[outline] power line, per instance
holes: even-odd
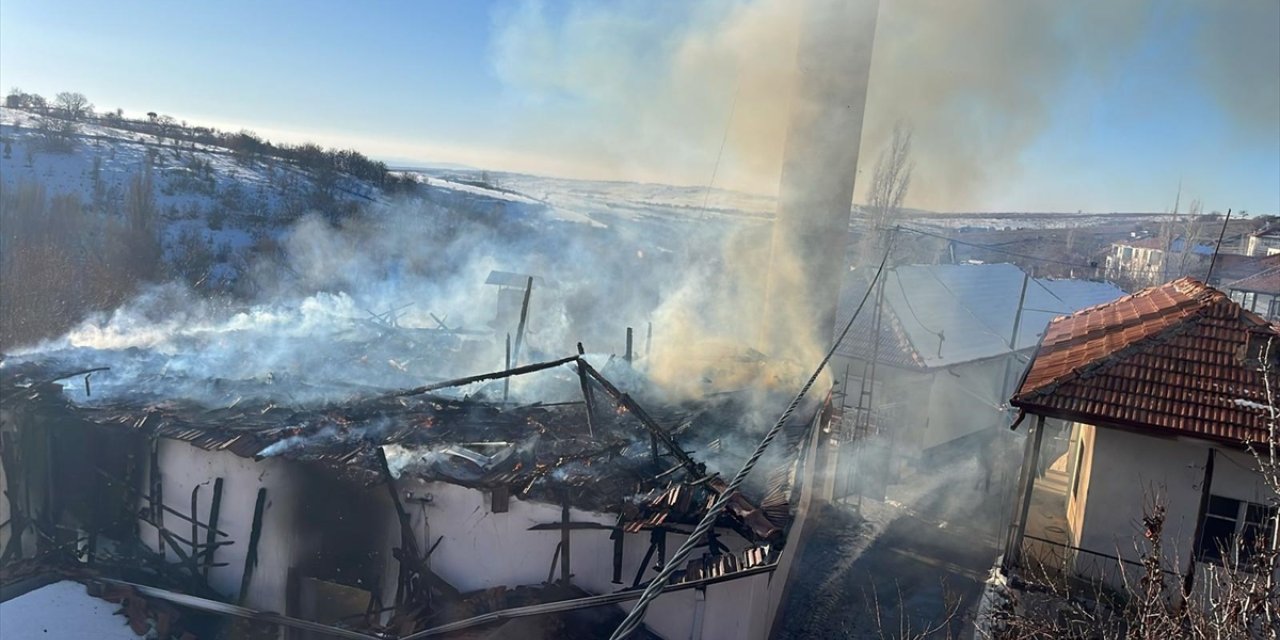
[[[941,234],[903,226],[902,230],[949,241],[960,245],[983,249],[989,251],[1000,253],[1035,261],[1085,269],[1098,269],[1098,264],[1083,264],[1064,261],[1011,251],[996,246],[970,242]]]
[[[900,292],[902,293],[903,299],[908,310],[913,319],[927,332],[938,336],[940,340],[944,339],[941,332],[933,330],[921,320],[915,311],[906,292],[899,273],[895,270],[893,270]]]
[[[818,378],[835,353],[838,345],[844,340],[884,271],[892,249],[894,236],[890,236],[883,258],[867,290],[854,312],[811,375],[732,480],[709,508],[697,526],[649,584],[635,606],[611,636],[611,640],[622,640],[630,635],[640,626],[650,603],[662,593],[665,585],[677,568],[683,565],[700,539],[711,529],[732,496],[739,488]]]

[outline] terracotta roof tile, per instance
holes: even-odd
[[[1270,294],[1280,294],[1280,267],[1273,267],[1228,284],[1227,289]]]
[[[1235,442],[1261,441],[1266,433],[1265,386],[1258,358],[1269,337],[1280,337],[1280,331],[1256,315],[1239,307],[1221,292],[1187,277],[1053,320],[1012,403],[1028,411],[1054,417]]]

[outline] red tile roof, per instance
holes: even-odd
[[[1274,267],[1226,285],[1229,290],[1273,294],[1280,294],[1280,267]]]
[[[1226,295],[1191,278],[1183,278],[1053,320],[1012,403],[1030,413],[1106,426],[1116,426],[1167,435],[1181,435],[1237,443],[1265,440],[1268,413],[1263,375],[1257,359],[1269,337],[1280,338],[1280,330],[1231,301]],[[1273,349],[1280,355],[1280,339]]]
[[[1219,253],[1212,274],[1215,282],[1230,283],[1257,274],[1269,268],[1280,266],[1280,254],[1268,256],[1253,257],[1235,254]]]

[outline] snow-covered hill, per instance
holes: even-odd
[[[160,222],[160,236],[165,259],[171,263],[198,251],[210,258],[206,282],[214,286],[231,282],[247,263],[254,244],[274,237],[314,205],[319,187],[311,174],[284,162],[268,158],[245,160],[220,147],[158,138],[154,135],[83,122],[58,150],[51,149],[39,124],[39,117],[29,112],[0,107],[0,135],[7,149],[0,161],[0,188],[9,189],[25,184],[39,185],[47,196],[76,195],[84,208],[108,214],[119,209],[130,181],[149,171]],[[339,181],[331,191],[332,199],[343,206],[375,201],[382,196],[375,186]]]

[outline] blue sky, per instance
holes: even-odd
[[[714,170],[721,139],[728,141],[716,185],[768,193],[775,188],[794,56],[793,3],[771,0],[564,2],[248,2],[180,3],[66,0],[3,0],[0,4],[0,91],[15,87],[48,95],[65,90],[83,91],[100,109],[166,113],[190,122],[256,130],[270,138],[351,147],[393,162],[448,162],[555,175],[705,184]],[[891,121],[906,119],[915,130],[916,172],[908,204],[942,210],[1164,211],[1181,183],[1185,198],[1201,197],[1206,209],[1280,213],[1280,2],[1245,0],[1227,5],[1189,1],[1135,2],[1118,10],[1103,2],[1025,4],[1016,11],[996,0],[931,4],[931,0],[883,0],[863,145],[864,174],[871,165]]]

